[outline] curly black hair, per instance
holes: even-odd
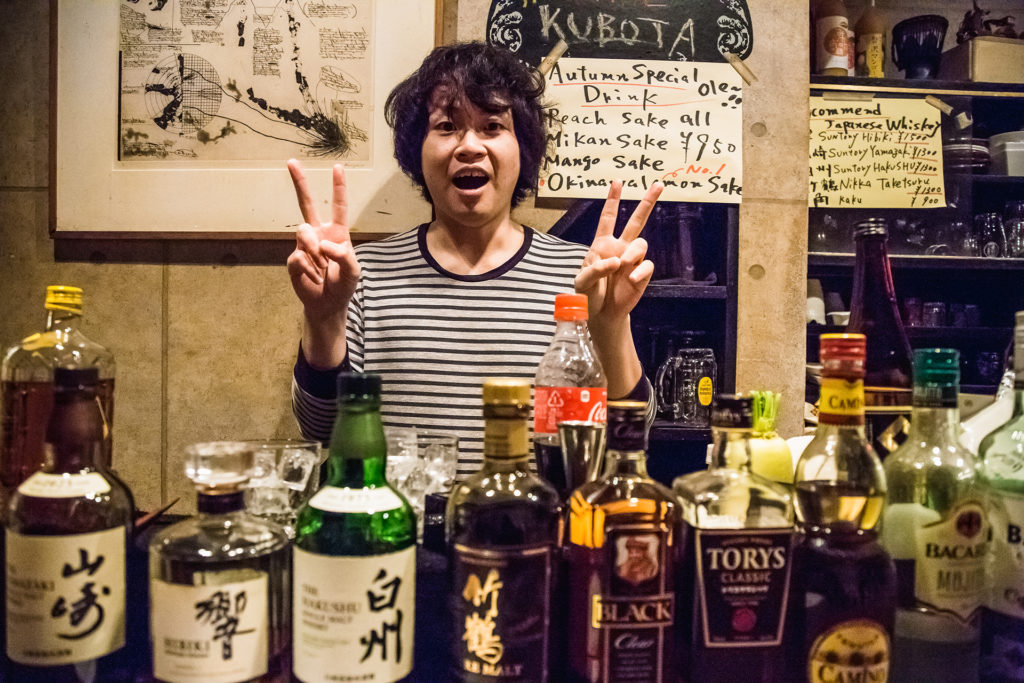
[[[385,103],[385,119],[393,129],[395,157],[403,171],[417,184],[428,201],[432,201],[425,183],[421,162],[422,146],[427,133],[428,107],[434,97],[439,97],[449,107],[464,98],[486,112],[493,113],[510,110],[520,155],[520,171],[512,197],[512,206],[518,205],[535,186],[538,171],[546,148],[545,109],[541,101],[544,85],[536,73],[505,49],[476,42],[469,42],[436,47],[426,58],[418,69],[392,90]]]

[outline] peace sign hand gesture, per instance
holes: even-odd
[[[322,367],[333,367],[343,360],[345,352],[345,328],[349,303],[356,290],[361,271],[350,240],[347,212],[348,204],[344,168],[339,164],[334,165],[332,173],[333,185],[330,222],[322,222],[319,218],[306,176],[299,162],[293,159],[287,162],[304,222],[296,232],[296,247],[286,261],[293,288],[304,307],[303,347],[309,362]]]

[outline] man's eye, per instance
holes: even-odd
[[[487,126],[487,130],[494,133],[502,131],[505,127],[503,123],[499,121],[490,121]]]
[[[450,121],[439,121],[435,126],[436,129],[442,132],[454,132],[455,128],[454,124]]]

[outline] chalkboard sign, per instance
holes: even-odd
[[[491,44],[504,46],[529,64],[536,66],[561,38],[569,45],[566,56],[577,58],[618,58],[713,62],[725,62],[722,53],[729,52],[745,59],[753,49],[753,32],[746,0],[492,0],[487,26],[487,41]]]

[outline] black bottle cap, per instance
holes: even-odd
[[[339,400],[343,400],[347,398],[370,398],[379,400],[381,393],[381,375],[374,373],[366,373],[344,372],[337,377],[337,392]]]
[[[885,218],[877,217],[870,217],[857,222],[855,226],[854,233],[855,239],[861,237],[878,235],[887,236],[888,233],[887,222]]]
[[[711,414],[711,426],[715,428],[738,429],[753,429],[753,398],[741,396],[734,394],[721,394],[713,399]]]
[[[95,387],[98,383],[99,379],[99,373],[98,368],[94,367],[79,368],[57,367],[54,370],[54,375],[53,379],[54,385],[57,389],[72,390],[78,390]]]

